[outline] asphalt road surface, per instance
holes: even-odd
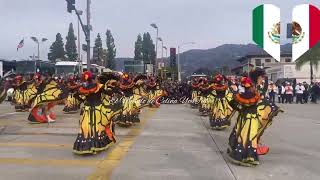
[[[187,105],[163,105],[158,109],[143,109],[141,116],[142,123],[129,128],[117,127],[116,131],[118,142],[108,150],[93,156],[80,156],[72,154],[72,146],[77,134],[79,114],[63,114],[60,106],[56,107],[57,117],[57,122],[52,124],[29,124],[26,120],[29,113],[16,113],[9,103],[0,104],[0,180],[52,180],[108,179],[121,180],[210,180],[299,180],[303,179],[310,180],[320,180],[320,145],[319,141],[320,133],[320,105],[287,105],[283,106],[285,113],[278,116],[271,127],[265,133],[263,141],[270,146],[271,150],[269,154],[260,158],[260,165],[253,168],[236,166],[229,162],[226,157],[226,151],[228,138],[231,128],[224,131],[215,131],[210,129],[207,117],[200,117],[197,110],[192,109]]]

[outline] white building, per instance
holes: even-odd
[[[82,72],[81,68],[81,64],[79,62],[69,61],[58,61],[57,63],[56,61],[55,68],[56,74],[72,74]]]
[[[296,64],[293,62],[289,63],[280,63],[275,65],[270,68],[266,69],[266,72],[269,78],[270,79],[276,82],[278,79],[285,78],[292,78],[296,79],[297,82],[301,82],[305,81],[308,83],[310,83],[310,64],[308,64],[308,63],[302,66],[299,70],[296,68]],[[320,79],[320,70],[317,71],[316,68],[313,68],[313,77],[314,81],[319,81]]]

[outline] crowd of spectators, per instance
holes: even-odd
[[[272,82],[270,82],[268,86],[268,95],[270,99],[274,102],[276,101],[276,97],[278,97],[278,103],[297,103],[303,104],[311,102],[316,104],[320,96],[320,83],[313,83],[309,84],[306,82],[300,82],[295,85],[289,82],[285,82],[277,85]]]

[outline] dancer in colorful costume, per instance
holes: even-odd
[[[161,87],[159,79],[158,79],[154,76],[148,76],[147,89],[147,91],[149,95],[148,102],[149,100],[149,106],[153,108],[159,108],[160,106],[160,101],[161,97],[165,96],[166,94],[166,93]]]
[[[24,80],[23,76],[19,75],[17,75],[14,80],[14,85],[13,83],[14,90],[13,95],[14,95],[12,100],[12,104],[14,104],[16,112],[17,111],[27,111],[29,107],[30,108],[28,100],[28,97],[26,93],[28,88],[28,83]]]
[[[56,117],[52,110],[57,102],[61,101],[67,98],[68,94],[66,89],[60,84],[57,83],[54,79],[49,76],[41,77],[41,75],[37,73],[34,77],[37,89],[36,92],[36,96],[32,99],[33,103],[32,104],[32,108],[30,113],[28,119],[31,123],[38,123],[55,122]]]
[[[147,104],[148,100],[148,93],[147,93],[145,88],[147,76],[143,75],[137,75],[134,79],[135,86],[134,84],[133,91],[134,95],[133,99],[135,103],[134,104],[134,109],[133,116],[134,122],[140,122],[139,113],[140,115],[140,110]]]
[[[199,111],[202,117],[203,116],[208,116],[209,114],[210,105],[209,100],[209,96],[211,89],[211,88],[208,82],[207,78],[201,77],[199,80]]]
[[[12,103],[13,104],[15,105],[15,110],[18,111],[28,111],[31,106],[31,102],[30,100],[36,96],[36,88],[34,83],[31,79],[30,81],[26,80],[25,79],[23,76],[19,75],[18,74],[15,78],[15,82],[13,86],[14,88]]]
[[[267,154],[269,151],[269,147],[261,143],[261,138],[264,132],[272,123],[274,117],[278,115],[279,112],[283,112],[278,106],[269,99],[266,97],[268,86],[268,79],[267,79],[265,71],[262,69],[256,68],[256,69],[250,72],[250,79],[252,80],[255,87],[260,95],[261,99],[259,102],[258,107],[259,119],[258,140],[258,154],[261,155]]]
[[[210,126],[214,129],[220,130],[224,129],[229,126],[230,126],[231,122],[230,123],[230,118],[233,112],[233,110],[229,103],[233,98],[233,94],[229,88],[228,89],[227,79],[223,76],[219,74],[214,77],[212,86],[210,87],[213,89],[209,96],[210,110],[209,116]]]
[[[76,81],[75,77],[73,75],[69,76],[66,86],[68,90],[69,94],[68,97],[65,102],[65,106],[63,110],[66,113],[76,113],[78,111],[79,107],[79,102],[75,95],[79,88],[79,84]]]
[[[192,97],[191,106],[193,108],[197,108],[199,101],[199,79],[195,77],[192,79],[191,86],[192,92],[191,99]]]
[[[135,117],[136,111],[138,106],[134,99],[134,89],[135,83],[133,79],[129,74],[125,73],[124,73],[121,78],[120,84],[120,88],[123,93],[122,102],[122,113],[118,120],[117,124],[118,124],[122,126],[130,126],[134,123],[138,123],[140,121],[136,118]]]
[[[92,73],[87,71],[82,74],[82,84],[79,89],[77,97],[83,102],[83,106],[81,110],[81,114],[79,132],[74,144],[73,149],[74,154],[95,154],[98,152],[105,150],[114,143],[116,142],[114,131],[114,125],[112,119],[121,113],[120,112],[121,106],[112,102],[112,97],[115,92],[118,88],[118,77],[111,73],[105,73],[99,76],[99,83],[95,80]]]
[[[3,77],[0,77],[0,103],[1,103],[6,99],[7,95],[7,87],[5,83],[6,82],[5,79],[13,74],[12,73],[10,70],[8,73],[7,71],[6,75],[5,73]]]
[[[239,93],[234,96],[234,100],[229,103],[238,113],[237,121],[233,129],[229,138],[229,144],[228,153],[231,161],[239,165],[248,166],[253,166],[259,164],[259,160],[257,152],[258,144],[259,117],[260,117],[258,110],[258,104],[261,99],[260,95],[255,88],[250,78],[246,77],[241,79],[241,84],[244,88],[244,92]]]

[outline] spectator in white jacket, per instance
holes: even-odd
[[[297,84],[295,88],[296,96],[296,102],[298,105],[299,101],[301,104],[304,104],[303,99],[303,94],[305,90],[305,88],[302,84],[301,82]]]

